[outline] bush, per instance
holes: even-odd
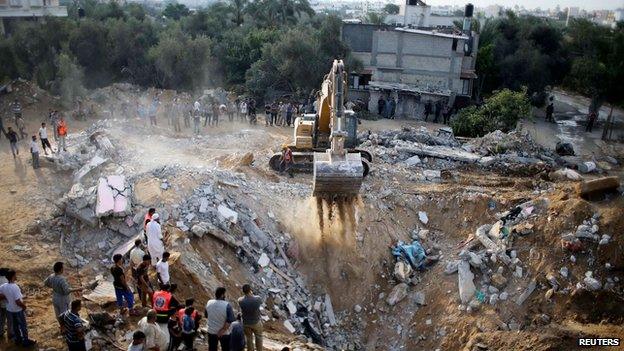
[[[495,92],[491,97],[486,99],[484,105],[477,107],[474,106],[461,110],[451,123],[455,135],[469,137],[479,137],[496,130],[507,132],[515,129],[517,122],[522,118],[528,117],[531,109],[530,101],[526,93],[526,87],[517,93],[508,89]]]

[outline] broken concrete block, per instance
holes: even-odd
[[[103,158],[97,155],[95,155],[91,160],[82,166],[74,175],[74,182],[78,182],[85,176],[93,170],[97,168],[108,161],[108,159]]]
[[[238,220],[238,214],[237,212],[230,209],[227,206],[223,205],[219,205],[217,209],[220,215],[224,217],[227,220],[234,224],[236,224]]]
[[[265,232],[260,229],[254,221],[249,219],[245,217],[241,221],[241,225],[246,233],[249,235],[251,241],[257,245],[262,249],[268,246],[270,239]]]
[[[131,213],[130,192],[130,187],[126,185],[125,176],[121,175],[111,175],[107,177],[107,182],[109,186],[112,190],[114,199],[114,206],[113,213],[117,216],[125,216]]]
[[[296,331],[296,329],[289,320],[285,320],[283,324],[284,326],[289,332],[294,334]]]
[[[325,307],[325,311],[329,321],[330,325],[333,326],[337,324],[336,318],[333,309],[331,298],[328,293],[327,295],[326,293],[324,303]]]
[[[586,276],[583,281],[589,290],[594,291],[600,290],[602,288],[602,284],[596,279],[590,276]]]
[[[65,211],[66,214],[71,217],[78,220],[87,225],[94,228],[97,226],[99,221],[94,212],[91,208],[85,207],[86,208],[77,209],[71,206],[68,206]]]
[[[402,300],[407,296],[408,285],[404,283],[400,283],[393,287],[386,300],[388,304],[388,305],[393,306],[400,302]]]
[[[258,263],[262,268],[267,267],[270,263],[270,259],[266,253],[262,253],[259,259],[258,258]]]
[[[441,177],[441,171],[439,170],[423,170],[423,175],[427,180],[431,181],[435,180],[439,180]]]
[[[96,208],[95,212],[97,217],[103,217],[112,214],[115,208],[115,201],[111,187],[108,184],[105,178],[100,178],[97,189],[97,197]]]
[[[196,224],[191,227],[191,232],[196,236],[201,238],[205,234],[208,232],[208,228],[201,223],[197,224]]]
[[[427,224],[429,219],[428,218],[427,213],[423,211],[419,211],[418,213],[419,219],[423,224]]]
[[[209,203],[207,198],[201,198],[200,203],[199,212],[202,213],[207,213],[207,210]]]
[[[295,315],[297,311],[297,307],[296,306],[292,301],[288,301],[287,306],[287,308],[291,316]]]
[[[507,278],[505,278],[502,274],[497,272],[498,273],[495,273],[490,277],[492,285],[499,289],[503,289],[506,286],[507,282]]]
[[[523,304],[526,300],[532,294],[536,287],[536,281],[532,280],[528,285],[525,291],[520,295],[518,297],[516,300],[516,304],[519,306]]]
[[[416,155],[409,158],[404,161],[404,164],[409,167],[417,165],[421,163],[421,162],[420,158]]]
[[[606,193],[618,191],[617,190],[620,185],[620,182],[618,176],[610,176],[582,182],[579,187],[579,192],[580,196],[587,199],[604,195]]]
[[[414,294],[414,302],[419,305],[425,305],[425,296],[424,292],[419,291]]]
[[[461,261],[458,266],[458,283],[460,299],[464,304],[469,302],[473,297],[475,293],[476,289],[473,281],[474,275],[470,269],[470,264],[466,261]]]

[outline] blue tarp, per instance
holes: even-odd
[[[425,251],[422,246],[419,242],[415,240],[410,244],[406,244],[401,241],[398,242],[396,246],[392,248],[392,254],[399,259],[402,259],[411,265],[413,269],[418,269],[422,268],[424,261],[426,257]]]

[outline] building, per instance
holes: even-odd
[[[363,62],[364,70],[352,73],[350,83],[350,99],[360,99],[365,102],[371,112],[377,111],[379,97],[395,99],[397,103],[396,114],[401,117],[411,118],[420,117],[427,101],[440,101],[450,107],[464,106],[469,103],[476,75],[475,68],[478,36],[468,30],[462,32],[450,30],[446,33],[441,31],[403,27],[379,26],[367,24],[343,23],[342,38],[350,46],[353,56]]]
[[[67,17],[67,7],[59,5],[59,0],[0,0],[0,34],[4,35],[10,31],[10,25],[12,22],[26,19],[35,19],[47,16],[60,17]]]
[[[568,7],[566,21],[566,26],[567,26],[571,18],[576,18],[580,16],[580,11],[579,7]]]

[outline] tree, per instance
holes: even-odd
[[[461,110],[451,123],[454,133],[459,136],[474,137],[478,137],[497,130],[507,132],[515,128],[518,121],[529,116],[531,109],[530,102],[526,93],[526,89],[517,92],[505,89],[496,92],[490,97],[486,99],[484,105],[479,107],[473,106]]]
[[[107,40],[110,46],[109,59],[111,68],[111,72],[117,79],[124,80],[128,80],[133,83],[143,85],[149,85],[153,84],[153,80],[154,70],[148,59],[147,55],[149,48],[157,44],[158,40],[156,29],[151,21],[139,21],[132,18],[126,21],[120,20],[110,20],[106,23],[109,29]]]
[[[133,3],[127,3],[124,7],[124,11],[127,11],[130,17],[134,18],[141,21],[145,19],[146,15],[146,13],[145,9],[141,4]]]
[[[387,14],[391,15],[395,15],[399,13],[400,9],[401,8],[397,5],[393,3],[389,3],[384,6],[383,11]]]
[[[244,20],[244,16],[248,2],[248,0],[230,0],[230,5],[231,11],[234,17],[233,20],[237,27],[238,26],[242,25],[242,24]]]
[[[179,28],[173,28],[162,35],[157,45],[149,49],[148,56],[153,63],[155,68],[155,82],[158,87],[169,89],[187,89],[191,90],[200,87],[208,81],[208,75],[211,52],[210,54],[211,41],[207,37],[199,36],[192,38],[181,32]]]
[[[257,0],[250,3],[247,7],[247,11],[255,23],[261,27],[271,27],[275,28],[279,25],[284,25],[297,24],[304,15],[311,17],[315,14],[308,1],[309,0]]]
[[[178,3],[169,3],[162,12],[162,15],[166,17],[177,21],[181,18],[189,15],[190,11],[186,5]]]
[[[103,22],[90,19],[86,19],[69,35],[69,48],[79,64],[85,68],[85,73],[88,78],[85,82],[86,86],[90,88],[108,84],[112,81],[112,75],[109,69],[110,49],[108,38],[108,32],[109,28]]]
[[[385,19],[385,15],[383,13],[373,12],[368,12],[365,18],[364,19],[365,23],[371,24],[380,25],[384,24]]]

